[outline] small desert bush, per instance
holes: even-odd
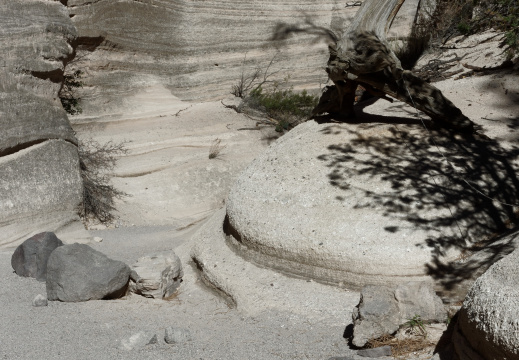
[[[77,93],[77,88],[83,87],[83,83],[80,79],[83,77],[83,73],[81,70],[77,70],[71,73],[64,74],[64,78],[62,87],[59,93],[59,97],[63,107],[68,114],[72,115],[76,115],[82,113],[82,110],[80,106],[80,99]]]
[[[221,151],[227,146],[225,145],[221,145],[221,140],[217,138],[212,143],[210,147],[208,159],[215,159],[220,157],[221,155],[222,157]]]
[[[91,139],[79,141],[78,149],[80,164],[80,172],[83,182],[83,200],[78,210],[79,215],[85,221],[96,220],[102,223],[108,223],[114,220],[115,203],[115,199],[128,195],[116,189],[111,183],[111,178],[110,174],[113,170],[116,164],[118,155],[128,153],[123,143],[117,143],[109,142],[103,145]]]
[[[280,89],[276,86],[269,90],[264,90],[260,85],[250,92],[245,101],[248,107],[259,110],[264,111],[266,115],[276,123],[276,131],[281,132],[287,130],[311,117],[312,112],[319,100],[318,96],[309,94],[305,89],[301,92],[297,92],[292,89]]]

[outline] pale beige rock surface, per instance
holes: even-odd
[[[211,100],[225,96],[240,77],[242,70],[248,75],[258,67],[265,69],[276,52],[276,44],[281,51],[272,67],[278,73],[273,79],[282,80],[289,75],[291,85],[318,88],[319,82],[326,82],[326,76],[322,69],[328,57],[327,45],[322,42],[315,42],[315,36],[302,34],[283,43],[270,42],[274,26],[281,22],[302,25],[307,17],[316,25],[328,28],[332,22],[338,23],[354,14],[358,8],[345,8],[343,2],[333,1],[316,2],[307,0],[277,1],[177,1],[165,0],[149,2],[69,0],[68,5],[73,21],[79,32],[78,55],[74,67],[85,71],[85,87],[82,92],[84,109],[90,113],[111,113],[131,105],[126,98],[148,87],[150,83],[158,83],[171,90],[175,95],[184,100]]]
[[[453,339],[456,351],[460,358],[471,360],[488,359],[507,359],[512,360],[519,359],[519,340],[517,335],[519,331],[519,321],[517,317],[519,302],[519,295],[517,283],[519,279],[519,273],[517,265],[519,251],[516,250],[509,255],[492,265],[488,271],[476,280],[465,299],[459,314],[459,318]],[[518,235],[513,233],[507,241],[512,242]]]

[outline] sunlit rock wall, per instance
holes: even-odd
[[[85,72],[85,86],[82,90],[84,115],[110,114],[129,110],[133,105],[125,99],[152,84],[164,84],[176,96],[186,100],[210,100],[227,96],[243,71],[247,76],[257,68],[265,69],[278,50],[279,52],[270,69],[275,75],[272,79],[288,79],[288,86],[317,88],[328,79],[324,70],[328,55],[327,44],[313,35],[299,34],[284,42],[269,41],[277,23],[303,24],[307,19],[317,26],[326,28],[343,26],[344,19],[353,16],[359,7],[346,7],[344,1],[322,1],[298,0],[281,2],[273,0],[262,1],[144,0],[139,1],[85,0],[69,0],[67,4],[73,21],[79,30],[78,55],[72,66]]]

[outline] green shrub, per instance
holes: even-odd
[[[281,132],[288,130],[299,123],[304,121],[311,117],[311,113],[313,109],[317,104],[319,100],[318,96],[308,94],[306,90],[299,92],[295,92],[292,88],[284,90],[279,89],[277,85],[271,90],[265,91],[260,85],[250,92],[246,101],[247,105],[252,108],[264,111],[268,117],[272,118],[276,123],[276,131]]]
[[[470,34],[471,27],[467,22],[463,21],[457,25],[458,32],[459,31],[461,34],[466,35]]]

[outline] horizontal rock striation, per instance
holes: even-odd
[[[197,1],[177,0],[111,1],[69,0],[68,5],[72,18],[79,31],[77,60],[74,67],[85,70],[87,75],[82,95],[85,114],[93,115],[120,111],[121,107],[133,105],[124,103],[124,97],[135,93],[151,84],[159,83],[169,88],[174,95],[184,100],[205,100],[219,98],[229,93],[243,71],[248,75],[258,68],[265,69],[275,54],[278,45],[280,52],[270,70],[278,72],[274,78],[280,80],[290,75],[290,85],[318,88],[320,82],[324,83],[327,79],[323,67],[328,57],[327,45],[323,42],[316,42],[316,36],[301,33],[285,42],[269,42],[275,26],[279,23],[303,24],[307,16],[317,26],[336,28],[342,26],[345,18],[351,17],[359,8],[346,8],[342,2],[332,1],[317,2],[311,1]]]
[[[62,85],[64,66],[72,57],[75,51],[71,45],[77,35],[76,30],[68,15],[67,9],[58,1],[26,0],[22,1],[4,1],[0,3],[0,52],[2,56],[0,63],[0,224],[2,231],[0,246],[10,245],[14,246],[31,235],[46,230],[50,231],[69,226],[77,219],[75,211],[82,198],[82,184],[79,172],[79,162],[76,145],[77,141],[66,114],[61,105],[58,94]]]

